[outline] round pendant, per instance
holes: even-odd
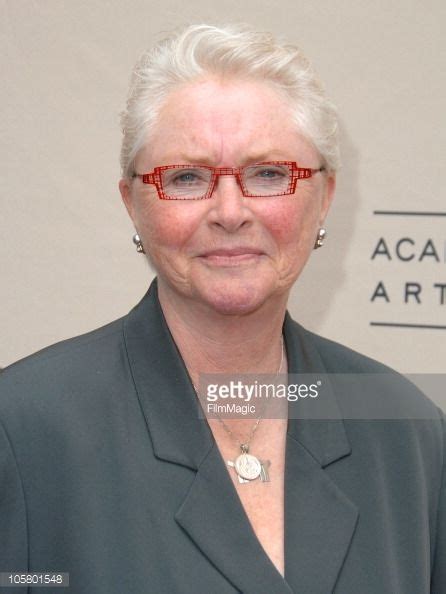
[[[235,461],[235,469],[239,475],[243,478],[247,480],[253,480],[259,477],[261,472],[261,464],[259,460],[255,456],[245,453],[241,453]]]

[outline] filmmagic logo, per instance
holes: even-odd
[[[285,399],[290,402],[294,402],[301,398],[316,398],[319,394],[319,389],[322,383],[320,380],[309,385],[302,383],[291,383],[287,384],[281,383],[260,383],[256,380],[252,383],[245,383],[240,380],[236,381],[231,380],[226,384],[208,384],[206,391],[206,398],[208,402],[216,402],[220,399],[224,400],[229,399],[237,399],[249,403],[253,398],[258,399],[268,399],[270,398]]]
[[[207,404],[207,414],[211,413],[219,415],[239,415],[244,416],[251,415],[255,415],[257,411],[255,404],[249,404],[227,403],[221,404],[214,402]]]

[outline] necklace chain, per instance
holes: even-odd
[[[270,466],[270,460],[262,460],[249,453],[250,443],[263,417],[263,410],[251,430],[247,440],[242,443],[234,434],[219,415],[217,413],[217,418],[220,423],[232,441],[234,441],[240,449],[241,452],[235,460],[227,460],[227,465],[235,470],[236,476],[239,483],[249,483],[255,479],[259,478],[261,482],[270,482],[268,467]],[[285,352],[283,336],[281,336],[281,358],[279,367],[275,375],[278,376],[283,366],[285,356]],[[198,396],[198,391],[195,385],[193,384],[195,391]]]
[[[263,417],[263,413],[257,418],[256,422],[251,430],[247,440],[243,442],[239,440],[229,428],[220,416],[217,413],[217,418],[227,433],[236,444],[240,448],[243,453],[248,453],[250,444],[253,437]],[[279,375],[283,365],[285,353],[284,345],[283,336],[281,336],[281,358],[280,362],[279,367],[276,372],[276,376]]]

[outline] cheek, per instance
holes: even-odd
[[[312,236],[316,234],[317,210],[307,201],[290,201],[270,211],[267,218],[267,225],[279,250],[283,251],[290,249],[297,253],[302,250],[306,251],[312,240]]]
[[[165,202],[144,201],[140,203],[137,213],[138,225],[144,244],[150,253],[163,252],[167,252],[181,249],[188,241],[194,232],[196,225],[196,217],[184,209],[184,205]]]

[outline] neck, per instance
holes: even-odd
[[[159,281],[158,286],[159,299],[168,326],[194,383],[198,383],[200,373],[276,373],[281,359],[281,338],[288,294],[283,294],[270,302],[264,304],[255,311],[241,315],[233,315],[221,314],[194,300],[180,297]]]

